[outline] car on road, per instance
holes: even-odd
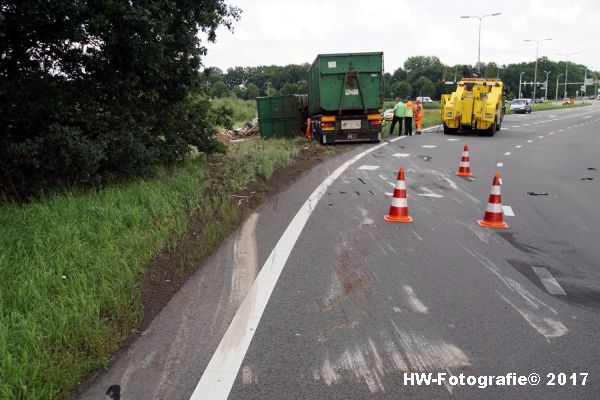
[[[383,112],[383,117],[384,121],[392,121],[394,113],[394,110],[392,109],[388,109]]]
[[[513,99],[511,102],[510,106],[510,110],[514,112],[515,113],[531,113],[532,109],[532,100],[530,99],[526,99],[522,98],[524,99]]]
[[[416,98],[417,101],[421,101],[423,103],[431,103],[434,101],[429,97],[422,97],[420,96]]]

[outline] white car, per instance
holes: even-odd
[[[416,100],[421,101],[423,103],[431,103],[434,101],[429,97],[417,97]]]
[[[510,110],[514,112],[515,113],[531,113],[532,109],[532,100],[530,99],[513,99],[511,102],[510,106]]]
[[[392,121],[394,114],[394,110],[392,109],[388,109],[383,112],[383,117],[384,121]]]

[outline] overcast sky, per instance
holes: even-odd
[[[566,58],[556,53],[580,53],[569,56],[570,60],[600,71],[600,3],[595,0],[507,0],[500,1],[396,0],[377,1],[346,0],[227,0],[228,4],[237,6],[243,10],[242,19],[237,22],[233,33],[223,28],[218,29],[217,43],[208,45],[208,54],[203,60],[204,66],[217,66],[224,70],[234,66],[283,65],[293,63],[312,62],[318,53],[384,51],[386,72],[391,72],[403,64],[406,58],[413,55],[436,55],[446,64],[476,64],[478,25],[478,19],[460,19],[460,15],[482,15],[501,12],[499,16],[485,18],[482,22],[481,53],[482,62],[494,61],[501,64],[535,60],[535,43],[526,43],[524,39],[554,38],[539,45],[539,56],[557,60]]]

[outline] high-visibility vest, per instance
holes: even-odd
[[[414,113],[413,108],[413,103],[410,101],[409,100],[406,104],[406,110],[405,117],[412,118]]]

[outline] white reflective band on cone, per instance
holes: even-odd
[[[407,199],[405,198],[393,198],[392,201],[392,206],[395,207],[407,207]]]
[[[404,190],[406,189],[406,185],[405,181],[402,181],[398,180],[395,187],[397,189]]]
[[[486,208],[486,212],[497,213],[502,213],[502,205],[498,203],[488,203]]]
[[[463,157],[468,157],[468,152],[467,151],[463,151],[462,156]]]
[[[460,162],[460,167],[470,167],[469,162]]]
[[[494,195],[501,195],[501,191],[500,186],[498,186],[494,185],[493,187],[492,185],[491,194]]]

